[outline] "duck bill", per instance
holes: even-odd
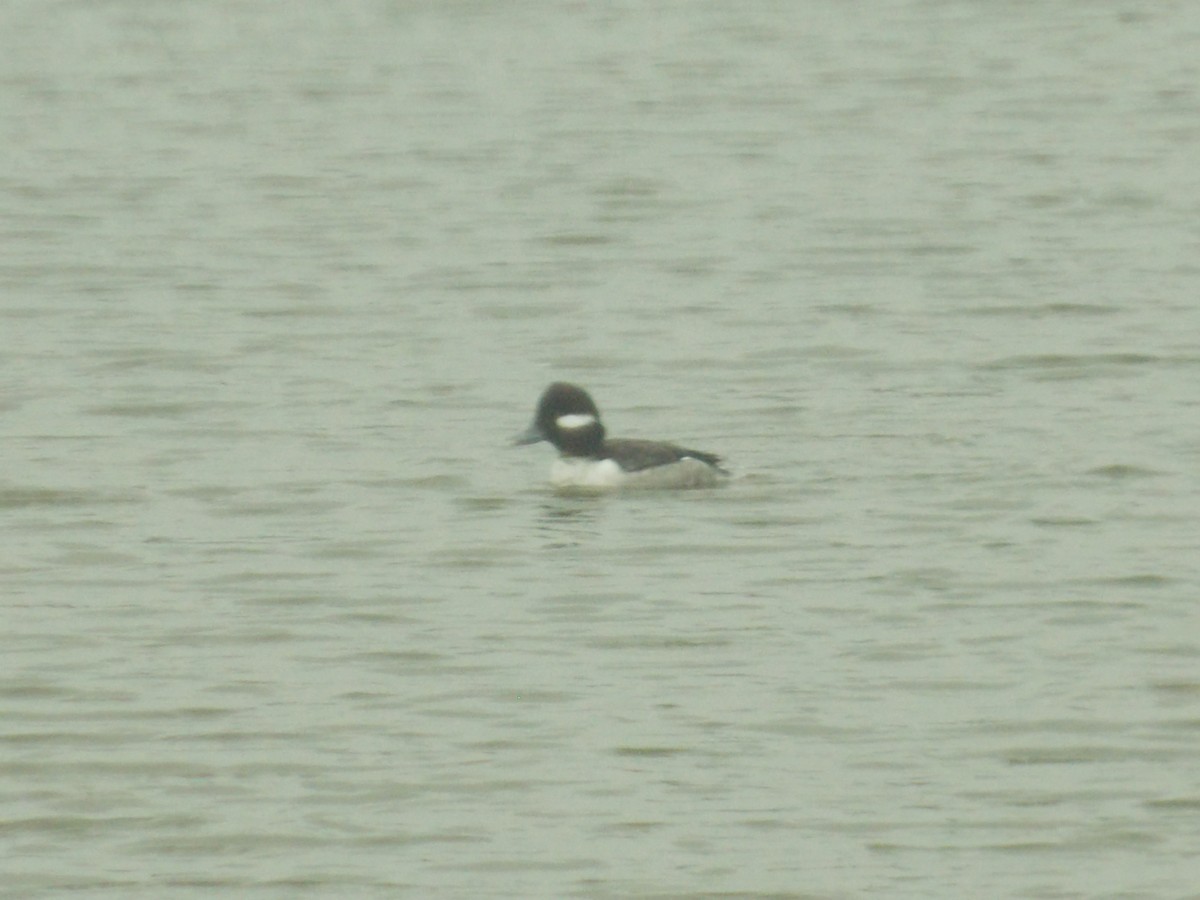
[[[521,446],[536,443],[546,439],[536,424],[536,423],[532,424],[524,431],[515,436],[512,441],[512,446]]]

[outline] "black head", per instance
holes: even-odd
[[[516,444],[529,444],[544,440],[549,441],[565,456],[596,456],[604,443],[605,430],[594,402],[586,391],[572,384],[557,382],[546,388],[539,400],[534,420],[528,430],[516,438]]]

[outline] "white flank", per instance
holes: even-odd
[[[575,487],[592,488],[613,488],[621,484],[627,477],[616,462],[610,459],[600,460],[577,458],[560,458],[554,462],[551,472],[551,481],[554,486],[561,488]]]
[[[567,414],[556,418],[556,424],[560,429],[569,430],[585,427],[595,423],[596,417],[590,414]]]
[[[686,456],[678,461],[670,464],[648,468],[629,474],[627,480],[621,487],[632,489],[681,489],[714,487],[728,481],[728,476],[700,460]]]
[[[728,481],[730,477],[700,460],[687,456],[677,462],[629,473],[624,471],[613,459],[598,460],[565,456],[555,461],[551,471],[551,483],[557,488],[613,489],[611,488],[653,490],[715,487]]]

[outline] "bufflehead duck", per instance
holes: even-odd
[[[632,439],[606,439],[598,410],[590,395],[579,386],[558,382],[549,386],[540,397],[533,422],[515,441],[516,446],[545,441],[552,443],[561,455],[552,468],[551,481],[557,487],[611,488],[616,487],[687,488],[715,486],[730,477],[716,455],[684,448],[666,442]]]

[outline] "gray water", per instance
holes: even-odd
[[[1198,897],[1200,830],[1200,6],[1183,2],[624,3],[620,2],[29,2],[0,10],[0,528],[0,895],[15,897]],[[548,491],[549,449],[506,447],[555,378],[588,386],[615,435],[667,438],[724,454],[737,477],[724,491],[587,498]]]

